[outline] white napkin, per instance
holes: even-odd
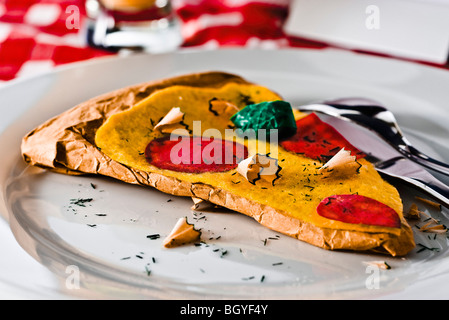
[[[322,42],[350,49],[362,50],[410,59],[440,64],[446,63],[449,51],[449,0],[443,0],[312,0],[293,0],[291,4],[290,13],[284,26],[284,31],[288,34]]]

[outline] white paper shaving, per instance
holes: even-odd
[[[341,149],[340,149],[338,153],[333,156],[330,160],[319,169],[319,171],[326,170],[332,170],[336,168],[344,166],[348,164],[356,162],[356,156],[351,156],[351,152],[343,148]]]
[[[180,123],[183,121],[184,113],[182,112],[181,111],[179,107],[175,107],[170,110],[153,129],[164,133],[169,133],[175,129],[179,128],[183,128],[182,124]]]

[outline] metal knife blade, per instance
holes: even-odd
[[[368,155],[368,160],[373,163],[376,169],[380,174],[391,178],[400,180],[408,185],[418,189],[440,203],[444,206],[449,208],[449,186],[438,179],[428,171],[421,166],[403,156],[389,145],[362,126],[333,117],[319,114],[318,116],[324,121],[332,126],[339,132],[353,145]]]

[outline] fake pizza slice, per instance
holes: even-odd
[[[414,246],[413,234],[403,215],[403,205],[398,191],[381,177],[360,151],[353,147],[334,129],[322,121],[314,114],[307,115],[292,110],[280,96],[268,88],[251,83],[237,76],[218,72],[183,76],[145,85],[145,89],[128,88],[93,100],[47,122],[24,138],[22,149],[25,160],[36,165],[73,174],[91,173],[107,175],[129,183],[138,183],[154,187],[163,192],[200,199],[250,216],[266,227],[322,248],[381,252],[396,256],[406,255]],[[57,149],[55,154],[42,156],[31,143],[45,141],[48,150]],[[82,115],[81,110],[89,111],[89,115]]]

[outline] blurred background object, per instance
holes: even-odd
[[[407,59],[418,60],[438,64],[446,64],[449,51],[449,0],[313,0],[295,0],[291,3],[289,16],[285,24],[284,29],[287,34],[325,42],[332,45],[348,49],[378,53]]]
[[[87,40],[89,44],[95,47],[104,48],[110,50],[118,50],[125,48],[141,50],[155,53],[171,51],[179,47],[182,42],[180,26],[178,19],[172,7],[170,0],[86,0],[86,10],[88,19],[87,32]]]

